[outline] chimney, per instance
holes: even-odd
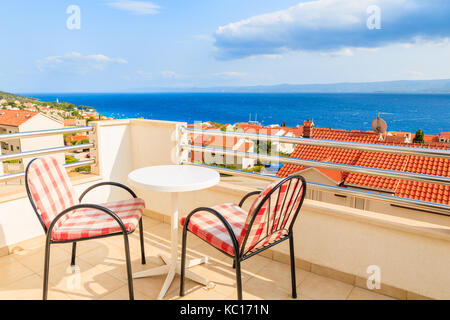
[[[307,121],[304,121],[303,126],[303,137],[306,138],[313,138],[313,129],[314,125],[313,121],[312,121],[308,119]]]

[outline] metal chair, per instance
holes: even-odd
[[[50,253],[50,245],[57,243],[72,243],[72,252],[71,265],[75,265],[77,242],[87,240],[119,235],[123,235],[124,240],[130,301],[134,299],[132,276],[128,235],[135,231],[139,223],[141,254],[141,263],[146,264],[145,257],[142,216],[145,205],[144,201],[136,196],[132,190],[126,186],[115,182],[101,182],[91,186],[83,192],[78,200],[64,167],[58,163],[54,157],[40,157],[32,160],[27,166],[25,174],[25,183],[28,196],[32,206],[46,234],[43,288],[43,299],[47,300]],[[110,185],[124,189],[132,195],[132,199],[101,204],[81,204],[82,200],[87,193],[93,189],[105,185]]]
[[[236,270],[237,290],[238,299],[242,301],[241,262],[277,244],[289,239],[292,288],[292,297],[296,299],[295,261],[293,235],[292,228],[302,205],[306,191],[306,181],[301,175],[293,175],[281,181],[273,183],[262,191],[255,191],[244,196],[238,205],[227,203],[209,208],[201,207],[194,210],[185,218],[180,221],[183,228],[180,287],[180,296],[184,296],[185,267],[186,259],[187,232],[189,231],[233,259],[233,266]],[[245,201],[254,195],[258,195],[248,213],[241,208]]]

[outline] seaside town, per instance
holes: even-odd
[[[403,170],[416,173],[446,175],[450,165],[447,159],[424,158],[419,161],[413,156],[353,150],[340,150],[336,148],[289,144],[275,141],[269,144],[244,138],[228,137],[213,134],[201,135],[190,133],[189,140],[192,145],[253,153],[265,153],[282,157],[290,157],[395,170]],[[200,152],[190,151],[190,161],[231,169],[284,177],[294,173],[300,173],[311,180],[336,186],[366,189],[419,200],[431,200],[447,204],[450,196],[448,188],[444,187],[443,192],[435,192],[434,188],[443,187],[426,183],[417,188],[414,182],[396,179],[375,177],[363,174],[349,173],[327,169],[309,168],[291,164],[269,163],[255,159],[223,156],[210,152]],[[189,124],[189,128],[263,134],[278,137],[297,137],[340,141],[440,149],[450,149],[450,132],[442,132],[438,134],[427,134],[419,129],[415,133],[411,132],[389,131],[383,119],[375,118],[385,127],[366,131],[325,128],[315,124],[313,120],[307,119],[300,125],[289,127],[284,123],[280,124],[264,125],[256,121],[243,122],[232,124],[225,124],[209,121],[201,123]],[[3,97],[0,101],[0,134],[44,129],[86,126],[89,121],[114,119],[100,115],[93,107],[80,106],[58,101],[50,103],[25,99],[8,100]],[[28,147],[18,141],[1,142],[1,154],[7,154],[28,151]],[[64,146],[89,143],[89,136],[85,133],[64,134]],[[65,154],[65,162],[70,163],[90,159],[89,149],[82,149]],[[0,169],[5,173],[13,173],[23,170],[23,163],[19,160],[3,161]],[[73,169],[78,172],[90,172],[90,166]]]
[[[44,102],[31,98],[0,92],[0,134],[12,133],[50,129],[58,129],[68,127],[82,127],[87,125],[88,121],[99,120],[112,120],[113,118],[100,115],[94,108],[86,106],[76,106],[73,104],[59,101],[58,99],[54,102]],[[13,141],[1,142],[0,154],[9,154],[22,152],[32,150],[33,146],[19,140],[11,140]],[[24,170],[24,163],[19,159],[4,161],[0,165],[0,173],[10,174]],[[88,134],[82,132],[74,134],[65,134],[63,144],[66,145],[84,144],[89,142]],[[85,160],[90,158],[90,154],[88,149],[71,151],[65,155],[65,162],[70,163]],[[52,137],[40,139],[44,146],[56,142]],[[73,169],[77,172],[90,172],[90,167],[86,166]]]

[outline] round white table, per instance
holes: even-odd
[[[128,176],[129,183],[134,187],[146,190],[171,193],[172,210],[171,219],[171,256],[160,254],[160,256],[166,265],[133,274],[133,278],[139,278],[160,275],[167,273],[167,277],[159,294],[157,299],[162,299],[166,293],[172,282],[176,273],[180,273],[181,265],[178,256],[178,227],[179,223],[178,210],[178,193],[183,192],[199,190],[214,186],[219,183],[220,179],[219,173],[212,169],[189,165],[164,165],[147,167],[132,171]],[[210,282],[205,278],[189,270],[185,270],[185,274],[187,278],[207,286]],[[186,261],[186,268],[207,262],[207,257]]]

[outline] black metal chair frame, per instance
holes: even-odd
[[[194,214],[201,211],[206,211],[217,217],[222,223],[226,229],[232,241],[234,249],[235,255],[233,256],[213,246],[215,248],[229,257],[233,258],[233,267],[236,271],[237,292],[238,300],[242,300],[241,262],[277,244],[289,239],[292,292],[292,297],[297,298],[296,286],[295,263],[294,246],[293,233],[292,229],[304,200],[306,192],[306,181],[301,175],[292,175],[282,180],[264,197],[253,211],[254,213],[241,247],[242,251],[239,248],[239,243],[228,221],[217,211],[211,208],[205,207],[199,207],[190,212],[185,221],[183,226],[182,245],[180,285],[180,296],[184,296],[185,292],[185,274],[186,256],[187,236],[189,221]],[[247,240],[258,212],[268,200],[270,205],[271,195],[275,192],[280,189],[281,185],[289,181],[286,193],[290,190],[292,179],[297,179],[297,183],[294,188],[295,189],[301,181],[302,185],[302,193],[299,205],[295,212],[286,235],[279,239],[255,251],[250,250],[244,251]],[[253,191],[244,196],[239,203],[239,207],[242,207],[246,200],[255,195],[259,195],[262,191]],[[271,231],[267,230],[266,236],[259,240],[261,242],[272,234],[283,229],[277,229]],[[281,217],[286,199],[284,199],[279,215]],[[277,202],[278,203],[280,192],[279,190]],[[298,194],[294,201],[298,201]],[[199,237],[199,238],[209,244],[208,242]],[[289,215],[289,217],[292,212],[293,206]],[[283,219],[287,216],[284,213]],[[266,218],[269,219],[269,213]]]
[[[48,228],[48,230],[42,218],[39,214],[31,194],[28,183],[28,170],[33,161],[38,158],[34,158],[27,166],[25,173],[25,185],[28,197],[35,212],[46,234],[45,253],[43,287],[43,300],[47,300],[48,294],[48,285],[50,254],[50,245],[53,244],[72,243],[72,248],[71,265],[74,266],[76,258],[76,248],[77,242],[82,241],[110,237],[110,236],[123,235],[124,239],[125,255],[126,259],[129,296],[130,300],[134,300],[133,280],[132,277],[130,253],[128,235],[133,233],[135,231],[128,232],[119,216],[109,209],[105,207],[95,204],[81,204],[81,201],[88,192],[98,187],[107,185],[114,186],[124,189],[134,197],[132,198],[137,198],[136,194],[128,187],[122,184],[115,182],[100,182],[89,187],[83,192],[79,198],[80,204],[75,205],[64,210],[54,218]],[[57,221],[69,212],[84,208],[90,208],[99,210],[111,216],[119,225],[122,231],[114,233],[74,240],[58,241],[51,240],[51,233]],[[139,225],[141,252],[141,263],[146,265],[143,228],[142,216],[139,221]]]

